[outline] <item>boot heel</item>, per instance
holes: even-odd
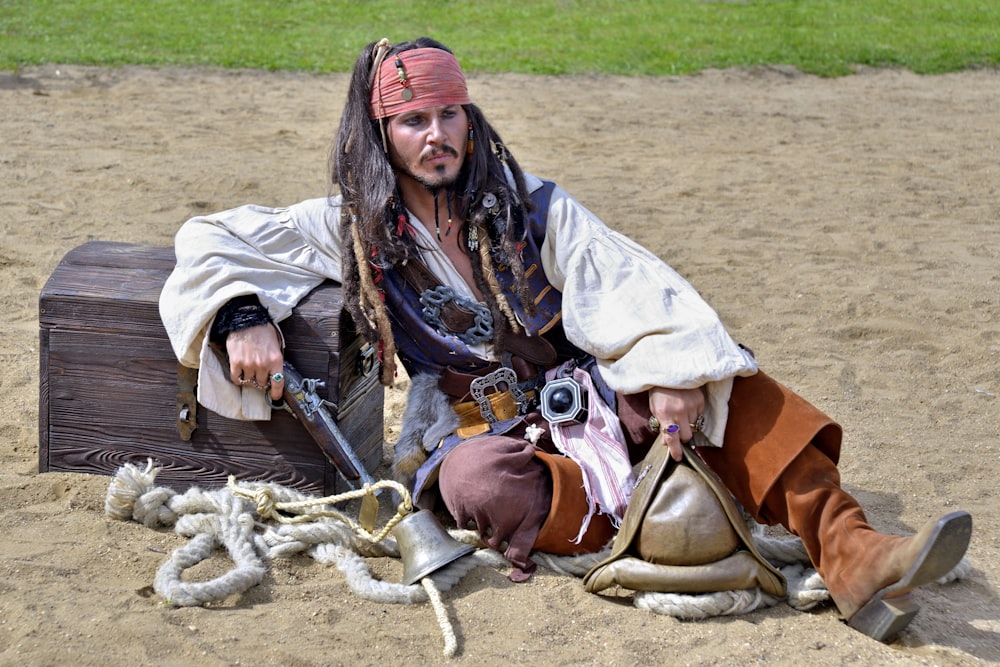
[[[849,626],[879,641],[886,641],[897,634],[910,623],[920,609],[910,592],[897,597],[876,599],[871,600],[855,614],[848,622]]]

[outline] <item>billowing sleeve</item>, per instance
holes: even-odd
[[[553,191],[541,259],[549,281],[563,293],[563,317],[565,332],[571,342],[596,357],[602,376],[612,389],[629,395],[660,386],[675,389],[707,387],[706,428],[702,435],[714,445],[722,444],[733,377],[753,375],[758,370],[753,357],[730,337],[716,313],[683,277],[646,249],[604,225],[598,218],[559,188]]]
[[[198,399],[206,407],[224,416],[245,419],[267,419],[271,413],[261,391],[241,389],[228,380],[228,372],[208,345],[208,331],[219,308],[236,296],[256,294],[274,321],[279,322],[289,316],[294,306],[313,289],[327,279],[341,280],[341,259],[339,237],[340,212],[338,199],[320,198],[280,209],[248,205],[215,214],[192,218],[183,225],[175,237],[176,266],[164,284],[159,303],[160,314],[177,358],[186,366],[199,368]]]

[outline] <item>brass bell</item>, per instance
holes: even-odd
[[[461,543],[450,536],[433,513],[428,510],[420,510],[403,517],[393,530],[404,566],[402,582],[405,586],[416,583],[426,576],[475,550],[475,546]]]

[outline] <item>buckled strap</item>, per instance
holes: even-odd
[[[511,394],[519,409],[527,407],[527,398],[518,385],[518,379],[513,369],[502,366],[491,373],[475,379],[470,385],[470,392],[474,401],[479,405],[480,412],[487,422],[494,423],[502,420],[493,413],[491,402],[488,397],[493,394],[502,392]],[[502,389],[506,385],[506,390]]]
[[[444,370],[438,384],[439,388],[454,401],[460,401],[471,396],[471,386],[474,381],[490,374],[502,367],[499,363],[492,363],[481,369],[471,372],[465,372],[449,367]],[[518,382],[522,385],[537,380],[539,371],[538,367],[516,356],[511,356],[509,365],[516,374]]]
[[[474,372],[465,372],[459,371],[451,367],[446,368],[443,372],[438,384],[439,388],[453,400],[461,400],[470,397],[470,387],[473,380],[488,374],[501,366],[497,363],[493,363],[478,371]]]

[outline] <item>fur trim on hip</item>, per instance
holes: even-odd
[[[395,445],[392,467],[392,475],[394,479],[411,489],[416,472],[443,438],[453,433],[458,426],[459,420],[446,395],[438,386],[439,377],[428,374],[420,374],[411,378],[411,386],[407,396],[407,405],[403,415],[401,436]]]

